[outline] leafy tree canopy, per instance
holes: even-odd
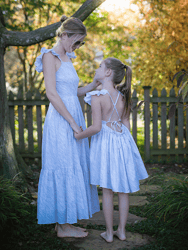
[[[135,49],[134,63],[133,64],[137,81],[140,81],[142,85],[149,85],[156,88],[161,89],[165,86],[169,89],[171,89],[173,75],[180,70],[188,68],[187,54],[188,50],[188,33],[186,32],[188,28],[188,0],[176,0],[172,1],[166,0],[135,0],[134,3],[138,4],[141,15],[141,20],[137,29]],[[174,86],[176,86],[175,82]]]
[[[133,46],[134,40],[133,17],[131,23],[129,18],[134,16],[132,10],[126,10],[126,13],[115,13],[97,9],[84,21],[88,31],[88,34],[86,38],[86,43],[83,47],[76,51],[77,57],[74,61],[74,65],[80,77],[80,84],[83,85],[91,81],[94,74],[94,69],[98,66],[94,59],[97,51],[104,50],[104,57],[110,56],[117,57],[124,62],[130,57],[130,48]],[[73,14],[84,1],[83,0],[77,1],[76,0],[70,1],[68,5],[66,0],[35,0],[29,1],[17,0],[19,1],[9,0],[11,1],[6,1],[2,8],[4,10],[6,27],[16,31],[30,31],[53,23],[59,21],[63,9],[63,14],[70,16]],[[6,52],[6,79],[11,85],[16,87],[23,84],[25,92],[29,89],[33,90],[37,88],[41,91],[45,91],[42,74],[38,74],[35,70],[34,62],[39,54],[41,47],[51,48],[55,42],[55,37],[43,43],[41,43],[27,47],[16,47]],[[12,56],[15,59],[13,64]],[[130,25],[126,25],[128,21]]]

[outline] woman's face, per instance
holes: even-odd
[[[77,34],[71,35],[73,36],[68,37],[67,33],[64,38],[65,38],[64,41],[63,45],[64,44],[65,51],[70,53],[74,51],[74,50],[79,48],[79,47],[83,45],[83,41],[86,35]]]

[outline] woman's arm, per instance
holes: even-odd
[[[77,125],[75,121],[71,115],[68,111],[62,100],[58,94],[56,90],[56,78],[55,74],[56,74],[55,64],[55,60],[54,56],[50,53],[45,53],[47,54],[44,54],[42,59],[43,63],[43,71],[45,84],[46,90],[46,94],[49,100],[52,104],[55,109],[65,118],[75,132],[80,132],[81,130],[79,126]]]
[[[99,99],[101,97],[96,96],[92,96],[91,101],[92,116],[93,124],[85,130],[82,132],[78,133],[74,133],[75,138],[79,140],[84,138],[89,137],[99,132],[101,132],[100,131],[102,127],[102,116],[101,105]]]
[[[78,88],[77,93],[78,97],[81,96],[85,95],[86,93],[91,91],[101,84],[101,83],[96,80],[94,76],[93,82],[83,87]]]

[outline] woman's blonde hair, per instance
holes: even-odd
[[[65,32],[66,32],[68,36],[69,37],[75,34],[86,35],[87,33],[86,27],[84,25],[80,19],[72,17],[69,17],[69,18],[64,15],[61,18],[61,22],[62,22],[61,26],[56,30],[56,35],[59,37],[61,37],[64,31]]]
[[[127,111],[129,106],[131,103],[131,85],[132,75],[132,71],[130,67],[124,64],[119,60],[111,57],[104,60],[104,61],[106,68],[111,69],[113,72],[113,78],[112,80],[114,84],[114,88],[117,84],[117,88],[123,95],[123,97],[125,101],[126,112]],[[122,83],[124,76],[125,78],[125,79],[124,83]]]

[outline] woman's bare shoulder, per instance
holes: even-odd
[[[52,51],[50,51],[44,54],[42,60],[43,58],[43,61],[49,60],[53,60],[54,61],[55,60],[55,56],[50,52]]]

